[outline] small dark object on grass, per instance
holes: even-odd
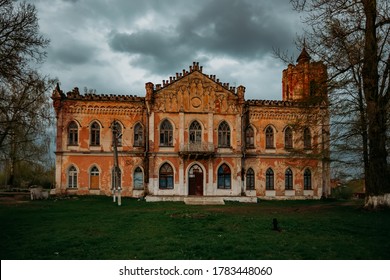
[[[273,223],[272,221],[273,225],[273,230],[280,232],[281,232],[281,230],[278,225],[278,222],[276,218],[273,218]]]

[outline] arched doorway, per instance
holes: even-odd
[[[190,195],[203,196],[203,171],[201,167],[197,164],[194,164],[189,170],[188,174],[189,194]]]

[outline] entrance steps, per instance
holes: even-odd
[[[234,202],[249,203],[257,203],[257,196],[159,196],[149,195],[145,197],[146,202],[169,202],[167,201],[176,202],[183,202],[189,205],[224,205],[226,201]]]
[[[225,203],[223,197],[205,197],[201,196],[199,197],[185,197],[184,199],[184,203],[188,205],[224,205]]]

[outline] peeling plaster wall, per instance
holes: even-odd
[[[329,180],[329,163],[323,160],[328,153],[329,148],[322,133],[329,130],[329,117],[326,104],[304,107],[298,102],[289,100],[287,92],[283,92],[283,101],[255,100],[245,101],[245,89],[242,85],[236,88],[221,82],[213,75],[203,74],[202,67],[195,63],[189,70],[179,74],[160,84],[145,83],[146,97],[80,94],[77,88],[65,95],[58,86],[54,91],[52,97],[57,119],[56,154],[56,193],[85,195],[90,194],[111,195],[112,168],[114,164],[112,126],[114,120],[120,124],[122,132],[122,145],[118,147],[119,165],[121,171],[122,195],[136,197],[145,195],[166,196],[187,196],[189,192],[189,169],[196,163],[202,170],[203,196],[256,196],[266,198],[286,199],[299,198],[320,198]],[[288,83],[297,90],[308,87],[311,77],[320,80],[327,72],[320,64],[305,64],[291,67],[284,71],[283,83]],[[193,121],[197,121],[201,128],[201,151],[190,151],[183,149],[190,141],[189,129]],[[169,163],[173,170],[173,189],[160,189],[159,184],[159,172],[163,163]],[[223,164],[229,166],[231,174],[231,189],[218,189],[218,168]],[[171,147],[160,143],[160,124],[167,119],[172,126],[173,140]],[[218,147],[218,126],[225,121],[230,129],[230,146]],[[78,123],[78,145],[69,145],[68,128],[71,122]],[[144,144],[140,148],[134,145],[134,128],[137,123],[142,124]],[[143,176],[144,190],[134,190],[134,172],[137,167],[141,168]],[[91,124],[97,122],[100,128],[100,145],[91,145]],[[269,167],[274,171],[274,191],[265,190],[265,173]],[[255,190],[247,190],[245,173],[251,167],[255,173]],[[72,165],[77,171],[77,188],[69,188],[69,179],[68,170]],[[285,127],[293,128],[293,149],[285,148]],[[246,147],[245,132],[249,125],[254,129],[254,147]],[[285,190],[285,172],[288,167],[293,171],[293,190]],[[303,173],[307,168],[311,171],[312,181],[312,190],[304,190]],[[311,149],[303,148],[303,127],[309,127],[311,134]],[[274,131],[274,148],[266,148],[266,129],[270,126]],[[98,187],[91,188],[91,171],[94,166],[99,170]]]

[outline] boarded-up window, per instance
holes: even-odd
[[[133,183],[134,189],[139,190],[140,190],[144,189],[143,178],[143,173],[141,168],[139,167],[137,167],[134,172]]]

